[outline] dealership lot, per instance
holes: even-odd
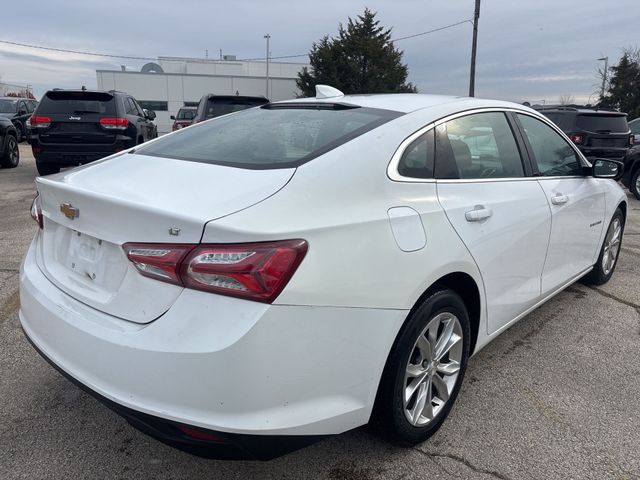
[[[27,145],[22,144],[22,161],[17,169],[0,171],[0,195],[4,206],[0,224],[0,478],[314,478],[343,479],[408,478],[640,478],[640,419],[637,413],[640,409],[640,285],[637,274],[640,263],[640,202],[629,196],[629,216],[621,256],[612,282],[596,289],[576,284],[514,326],[471,360],[460,397],[444,426],[431,440],[412,449],[397,448],[381,441],[372,429],[362,428],[330,439],[268,463],[208,461],[190,456],[158,443],[130,427],[126,422],[64,379],[39,357],[24,338],[18,323],[18,266],[21,258],[36,228],[28,212],[34,193],[35,165]]]

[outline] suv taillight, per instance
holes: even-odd
[[[285,240],[281,241],[240,244],[191,245],[179,244],[150,244],[128,243],[123,246],[128,258],[142,275],[189,288],[263,302],[270,303],[280,294],[300,264],[306,253],[309,244],[303,240]]]
[[[38,224],[40,229],[43,229],[43,218],[40,199],[39,194],[37,194],[33,201],[30,210],[30,214],[33,220]]]
[[[629,138],[629,145],[632,146],[635,144],[635,135],[633,134],[631,134]]]
[[[129,124],[128,119],[120,117],[105,117],[98,120],[101,126],[106,129],[116,129],[123,130],[127,128]]]
[[[30,118],[30,124],[33,129],[33,127],[40,128],[46,128],[50,126],[52,121],[51,118],[46,116],[32,115]]]
[[[583,144],[584,140],[584,136],[580,134],[573,134],[569,136],[571,140],[574,144],[580,145]]]

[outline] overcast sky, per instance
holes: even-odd
[[[313,43],[326,34],[335,35],[339,24],[363,11],[366,6],[377,12],[382,25],[393,28],[393,37],[402,37],[472,18],[474,0],[407,0],[379,1],[323,0],[319,2],[284,0],[240,0],[224,2],[200,0],[92,1],[80,0],[36,1],[22,0],[18,2],[3,2],[0,40],[76,50],[145,57],[174,56],[203,57],[207,48],[211,57],[217,56],[220,49],[239,58],[265,57],[264,34],[271,33],[271,56],[306,54]],[[597,58],[607,56],[616,63],[624,47],[640,45],[640,0],[587,1],[583,0],[483,0],[479,27],[476,96],[521,101],[557,101],[560,95],[571,95],[578,101],[586,102],[597,89]],[[96,87],[96,69],[120,69],[121,63],[137,71],[146,61],[103,58],[18,47],[0,43],[0,77],[3,82],[33,85],[37,98],[48,89],[58,87]],[[466,23],[443,31],[397,42],[409,67],[409,80],[418,86],[420,93],[467,94],[472,24]],[[308,61],[303,56],[290,61]]]

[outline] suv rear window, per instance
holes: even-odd
[[[37,109],[37,114],[72,114],[95,113],[112,115],[116,115],[116,109],[114,96],[106,92],[59,91],[50,91],[43,96]]]
[[[625,115],[614,115],[592,114],[581,114],[577,116],[576,123],[577,129],[595,133],[600,132],[627,133],[629,130]]]
[[[5,99],[0,99],[0,113],[15,113],[17,109],[17,100]]]
[[[212,97],[207,100],[206,106],[205,104],[204,118],[208,119],[224,115],[246,109],[262,105],[269,102],[265,99],[259,99],[229,97]]]
[[[541,111],[547,117],[554,123],[562,130],[566,132],[572,130],[575,116],[573,114],[559,113],[551,112],[547,112]]]
[[[401,113],[393,111],[332,104],[299,104],[292,103],[270,105],[240,112],[205,123],[197,124],[137,149],[135,153],[206,163],[253,169],[268,169],[296,167],[340,145],[401,115]]]

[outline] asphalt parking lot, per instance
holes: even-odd
[[[461,394],[447,422],[431,440],[408,450],[386,444],[370,428],[360,428],[267,463],[214,461],[197,458],[170,448],[133,429],[125,421],[67,381],[38,356],[22,335],[18,319],[18,264],[37,227],[28,214],[34,194],[35,164],[28,145],[22,144],[19,168],[0,171],[0,197],[3,209],[0,218],[0,479],[134,478],[173,479],[217,478],[232,479],[348,479],[479,478],[519,479],[536,478],[640,478],[640,280],[640,202],[629,196],[630,208],[620,260],[611,283],[597,289],[575,284],[506,332],[471,360]]]

